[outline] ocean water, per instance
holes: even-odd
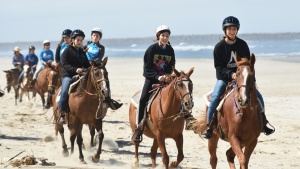
[[[255,54],[258,58],[275,59],[300,59],[300,33],[257,33],[255,34],[239,34],[238,36],[247,42],[250,48],[250,52]],[[215,44],[219,42],[223,35],[221,34],[213,34],[209,35],[187,35],[171,36],[170,41],[175,51],[176,58],[198,58],[213,59],[213,51]],[[142,38],[111,39],[102,39],[101,42],[106,48],[105,56],[116,58],[121,57],[143,57],[144,53],[148,46],[154,43],[153,40],[156,37],[146,37]],[[25,56],[28,52],[28,47],[33,44],[36,48],[37,56],[42,49],[42,41],[39,42],[26,42],[0,43],[0,58],[13,56],[13,50],[15,46],[19,46],[22,50],[21,53]],[[55,53],[58,41],[51,42],[51,50]]]

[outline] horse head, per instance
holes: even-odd
[[[24,70],[23,83],[22,81],[23,85],[23,86],[27,86],[27,87],[29,86],[31,81],[33,78],[33,74],[34,74],[31,66],[30,66],[28,61],[26,61],[24,65],[23,72]]]
[[[194,67],[192,67],[187,74],[183,72],[184,71],[178,72],[174,67],[173,70],[176,76],[174,80],[174,86],[175,90],[179,93],[181,101],[181,107],[183,111],[188,112],[193,108],[194,104],[192,96],[193,85],[191,80],[190,77],[194,70]]]
[[[254,54],[252,54],[249,60],[245,58],[239,58],[236,54],[237,60],[237,66],[238,68],[236,74],[236,86],[237,84],[236,91],[237,89],[236,95],[237,101],[239,106],[243,108],[247,107],[249,102],[250,102],[252,93],[255,89],[255,84],[254,86],[255,78],[255,72],[254,68],[255,58]]]
[[[107,96],[108,96],[109,93],[107,85],[108,85],[108,81],[107,72],[105,67],[107,63],[108,59],[109,58],[105,58],[100,64],[96,64],[93,59],[92,61],[91,59],[91,66],[89,71],[90,71],[91,80],[99,95],[103,97],[103,99]]]
[[[59,76],[58,67],[60,65],[52,65],[52,62],[48,61],[46,66],[49,68],[49,72],[48,70],[46,76],[48,83],[48,91],[50,94],[54,94],[59,80]]]
[[[13,72],[12,70],[4,70],[4,71],[6,74],[7,85],[7,89],[8,93],[10,92],[12,84],[14,79]]]

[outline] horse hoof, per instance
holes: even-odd
[[[94,158],[96,157],[92,156],[92,162],[95,163],[99,163],[100,159],[99,161],[100,157],[98,158]]]
[[[83,160],[85,159],[80,159],[80,163],[83,164],[88,164]]]
[[[69,154],[68,150],[63,150],[62,154],[64,158],[65,157],[68,157],[69,155]]]
[[[133,164],[132,165],[132,169],[138,169],[139,167],[139,160],[136,158],[135,157]]]
[[[174,161],[170,163],[169,167],[172,168],[177,168],[178,166],[177,162],[175,161]]]

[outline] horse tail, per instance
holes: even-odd
[[[194,123],[193,123],[191,128],[194,132],[195,134],[199,134],[201,136],[203,131],[204,131],[205,128],[207,124],[206,119],[206,115],[201,115],[201,117],[200,115]]]

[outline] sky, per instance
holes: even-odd
[[[158,26],[163,24],[169,26],[173,35],[214,34],[222,34],[222,22],[225,17],[230,16],[236,16],[240,21],[241,27],[239,33],[267,33],[300,32],[300,0],[289,0],[285,1],[281,0],[84,0],[0,0],[0,43],[7,42],[32,41],[42,41],[46,39],[52,41],[56,41],[60,40],[63,29],[82,29],[89,38],[91,30],[95,27],[99,27],[103,33],[103,38],[128,38],[151,37],[155,37],[155,30]]]

